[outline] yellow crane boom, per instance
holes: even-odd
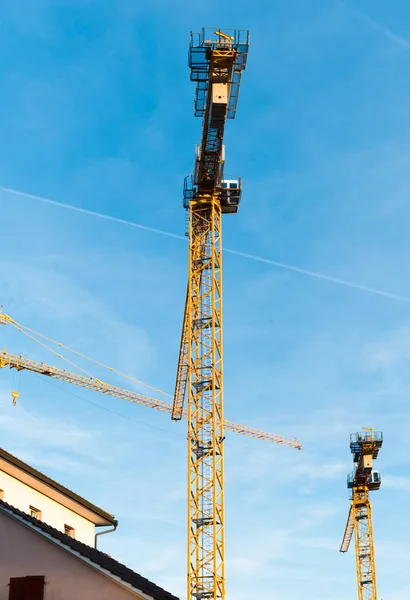
[[[169,402],[146,396],[142,394],[106,383],[96,378],[79,375],[63,369],[61,369],[5,351],[0,351],[0,368],[10,367],[19,371],[25,370],[43,375],[111,396],[144,406],[158,410],[165,413],[171,414],[173,405]],[[285,437],[229,421],[225,421],[225,429],[236,433],[298,449],[302,449],[300,443],[295,439]],[[188,418],[186,409],[183,413],[183,417]]]
[[[355,465],[354,471],[348,475],[347,487],[352,490],[351,504],[342,542],[340,548],[340,552],[344,553],[348,551],[353,534],[355,538],[356,568],[358,592],[358,600],[377,600],[376,569],[375,562],[371,504],[369,500],[369,491],[378,490],[381,484],[380,472],[373,469],[373,460],[376,459],[383,442],[383,432],[377,432],[369,428],[364,428],[363,432],[355,433],[350,436],[350,447]]]

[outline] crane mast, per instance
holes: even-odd
[[[355,465],[354,471],[347,476],[347,487],[352,490],[351,504],[343,539],[340,548],[340,552],[344,553],[348,550],[353,533],[355,537],[356,566],[358,593],[358,600],[377,600],[376,571],[375,563],[371,504],[369,498],[369,491],[378,490],[381,484],[381,479],[379,471],[373,470],[373,460],[376,459],[383,442],[383,432],[376,432],[372,429],[366,428],[361,432],[350,435],[350,447]]]
[[[249,42],[249,32],[244,30],[216,31],[202,29],[201,33],[191,33],[189,60],[191,78],[196,84],[195,115],[203,118],[202,140],[197,149],[194,175],[186,178],[184,186],[184,206],[188,213],[189,256],[188,261],[188,284],[172,418],[178,419],[182,416],[185,392],[188,392],[188,600],[225,600],[224,529],[224,449],[222,337],[222,258],[221,217],[223,213],[237,213],[241,194],[241,179],[224,179],[224,153],[223,138],[226,119],[235,117],[241,75],[246,65]]]

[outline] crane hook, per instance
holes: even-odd
[[[17,404],[17,400],[20,394],[16,391],[12,391],[11,393],[13,400],[13,405],[15,405]]]

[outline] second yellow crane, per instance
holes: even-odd
[[[25,370],[39,374],[113,397],[144,406],[166,413],[171,414],[173,406],[170,402],[161,400],[130,390],[109,384],[96,378],[76,374],[64,369],[59,368],[15,354],[2,350],[0,354],[0,368],[8,367],[20,371]],[[223,423],[226,430],[253,438],[271,442],[297,449],[301,449],[301,445],[297,439],[288,438],[227,420]],[[14,405],[19,397],[18,392],[12,391]],[[187,419],[187,411],[183,410],[182,416]]]

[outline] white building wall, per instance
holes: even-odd
[[[42,515],[41,520],[64,533],[64,526],[67,525],[75,529],[75,538],[84,543],[90,546],[94,546],[95,527],[93,523],[55,501],[14,478],[6,473],[0,471],[0,490],[4,491],[3,501],[30,515],[30,505],[41,511]]]

